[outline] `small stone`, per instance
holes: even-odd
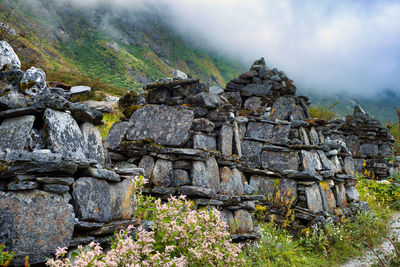
[[[218,86],[211,86],[209,89],[209,93],[214,94],[220,94],[224,92],[224,89]]]
[[[188,96],[185,100],[185,102],[191,105],[201,107],[210,108],[214,108],[220,105],[221,101],[217,94],[211,94],[204,92],[197,93],[199,94]]]
[[[121,180],[120,176],[113,171],[111,171],[104,169],[92,168],[88,168],[87,170],[87,174],[95,178],[102,179],[112,182],[120,182]]]
[[[272,139],[274,126],[273,124],[256,122],[249,122],[247,127],[246,136],[252,138],[268,140]]]
[[[72,177],[37,177],[35,180],[40,183],[49,184],[56,184],[65,185],[69,186],[73,184],[74,180],[74,178]]]
[[[252,232],[254,228],[253,227],[253,221],[251,215],[247,210],[239,209],[234,212],[234,220],[239,224],[237,227],[235,232],[238,233],[248,232]]]
[[[195,131],[201,131],[210,133],[211,132],[214,130],[215,126],[213,122],[205,118],[197,118],[193,120],[193,122],[192,129]]]
[[[66,185],[54,184],[44,184],[43,186],[43,190],[46,191],[56,193],[65,193],[69,191],[70,187]]]
[[[222,155],[224,156],[228,156],[232,155],[232,150],[233,134],[233,130],[231,126],[226,124],[225,124],[221,127],[218,140],[218,147],[221,152]]]
[[[309,145],[312,143],[310,143],[306,130],[304,129],[306,128],[300,127],[299,131],[300,135],[300,139],[302,140],[305,145]]]
[[[71,86],[70,92],[71,96],[77,95],[80,94],[86,94],[90,92],[91,91],[91,87],[87,86],[73,86],[72,88]]]
[[[246,96],[267,96],[271,93],[272,85],[270,84],[249,84],[241,88],[241,95]]]
[[[173,166],[171,161],[164,160],[162,159],[158,159],[156,163],[152,172],[151,179],[152,183],[156,186],[160,186],[167,187],[171,185],[172,184],[173,176]]]
[[[247,110],[256,111],[261,108],[262,104],[262,99],[259,97],[249,97],[245,102],[243,106],[244,109]]]
[[[203,187],[195,186],[187,186],[185,185],[180,188],[181,193],[186,196],[191,197],[207,198],[212,199],[215,195],[212,189],[207,188]]]
[[[100,167],[104,166],[105,162],[105,152],[103,146],[103,141],[99,131],[94,125],[88,122],[84,122],[80,127],[81,131],[83,135],[87,151],[88,151],[88,158],[96,160],[98,164]]]
[[[261,154],[263,146],[263,144],[259,142],[244,140],[241,143],[242,159],[246,164],[247,165],[254,168],[255,167],[260,167],[261,165]]]
[[[309,209],[317,213],[318,212],[323,210],[323,205],[321,196],[320,189],[318,184],[314,184],[310,187],[306,187],[306,191],[307,205],[308,209]]]
[[[179,70],[174,70],[172,74],[173,75],[173,79],[176,80],[184,80],[188,78],[186,74],[183,72]]]
[[[315,128],[316,127],[311,127],[310,131],[311,143],[313,145],[318,145],[319,143],[319,137],[317,132]]]
[[[375,144],[362,144],[360,147],[360,154],[362,155],[373,156],[377,156],[379,154],[379,150],[377,145]]]
[[[178,169],[174,169],[174,176],[172,186],[176,186],[187,185],[190,183],[188,172],[184,170]]]
[[[349,186],[347,187],[346,188],[346,192],[347,200],[350,202],[359,202],[360,200],[360,196],[355,186]]]
[[[262,167],[269,170],[274,171],[280,172],[286,170],[298,170],[299,166],[299,160],[298,153],[296,152],[279,152],[267,151],[263,151],[261,155],[261,161]]]
[[[7,190],[13,191],[24,190],[30,190],[37,189],[39,186],[39,184],[33,181],[13,181],[9,183],[7,187]]]
[[[69,109],[74,119],[79,123],[89,122],[95,125],[101,125],[105,122],[102,121],[103,117],[103,113],[99,111],[84,104],[78,103],[70,103],[70,105]]]
[[[216,140],[215,138],[211,136],[201,135],[194,135],[193,138],[193,148],[197,149],[210,150],[216,150]]]
[[[121,220],[131,219],[136,213],[137,208],[136,195],[135,196],[136,190],[136,184],[134,179],[131,177],[123,180],[122,182],[109,185],[110,202],[111,210],[111,216],[113,220]]]
[[[352,157],[346,157],[344,160],[344,169],[347,174],[354,176],[355,174],[355,166],[354,161]]]
[[[101,227],[105,224],[103,223],[89,222],[79,221],[75,223],[74,228],[75,231],[83,231],[83,232],[100,228]],[[81,242],[80,244],[82,244]]]
[[[143,156],[139,163],[139,167],[144,169],[144,175],[146,178],[150,178],[152,174],[155,164],[154,158],[150,156]]]
[[[42,94],[46,91],[46,73],[41,70],[37,68],[33,67],[32,67],[26,71],[22,77],[22,78],[20,82],[20,89],[26,94],[30,96],[34,96]]]
[[[346,190],[344,184],[345,183],[340,183],[335,185],[335,193],[336,205],[339,207],[341,207],[346,204]]]

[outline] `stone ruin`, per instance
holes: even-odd
[[[330,123],[310,118],[308,110],[309,101],[307,97],[295,95],[296,88],[285,73],[267,67],[263,59],[256,61],[248,72],[229,82],[225,89],[216,86],[210,87],[179,72],[174,72],[174,79],[163,79],[146,86],[141,94],[130,92],[121,97],[119,101],[127,117],[113,125],[104,145],[96,126],[102,124],[102,112],[81,103],[73,103],[68,100],[73,92],[65,87],[47,87],[45,73],[34,67],[23,73],[18,58],[7,43],[0,43],[0,242],[16,253],[13,264],[22,265],[27,254],[32,264],[44,262],[45,258],[51,256],[58,246],[74,247],[94,241],[107,244],[114,231],[135,223],[136,203],[132,178],[137,175],[143,175],[151,181],[143,192],[166,199],[171,195],[184,194],[194,201],[195,209],[204,207],[221,210],[222,218],[228,223],[234,241],[255,239],[259,236],[252,214],[257,204],[265,206],[276,222],[284,221],[289,208],[294,214],[294,224],[305,225],[324,220],[331,215],[351,216],[361,208],[368,208],[360,200],[355,184],[354,174],[357,165],[353,157],[353,149],[348,141],[349,136],[358,136],[360,127],[355,131],[348,130],[351,123],[335,121]]]
[[[356,171],[361,173],[370,178],[379,180],[387,178],[389,176],[397,175],[400,161],[399,158],[394,158],[391,149],[395,141],[389,130],[383,127],[377,119],[369,115],[359,107],[354,108],[354,114],[347,116],[345,121],[339,121],[338,130],[339,138],[344,139],[348,147],[354,158]]]

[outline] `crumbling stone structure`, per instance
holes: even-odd
[[[25,256],[29,256],[31,264],[42,263],[55,252],[56,247],[72,247],[95,240],[101,243],[109,243],[109,237],[117,229],[124,228],[135,221],[136,202],[132,177],[143,174],[140,169],[130,169],[122,168],[109,170],[110,164],[99,132],[95,125],[100,125],[103,116],[101,112],[78,103],[71,103],[67,99],[71,92],[60,88],[49,88],[46,84],[46,76],[44,72],[33,67],[25,72],[21,71],[18,58],[11,47],[5,42],[0,42],[0,205],[0,243],[6,245],[6,249],[14,251],[15,255],[12,264],[19,267],[24,264]]]

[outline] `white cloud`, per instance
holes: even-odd
[[[400,5],[399,1],[379,0],[269,0],[147,0],[118,0],[114,1],[102,0],[88,0],[85,4],[109,3],[116,6],[135,9],[146,7],[152,8],[165,17],[167,21],[183,35],[188,36],[204,45],[206,39],[207,46],[233,57],[248,65],[257,58],[264,56],[270,65],[286,71],[299,87],[326,92],[350,92],[356,94],[371,94],[386,88],[400,91]]]

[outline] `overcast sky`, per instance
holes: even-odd
[[[80,2],[95,4],[106,2],[126,8],[137,9],[150,4],[151,8],[167,17],[167,21],[182,34],[190,37],[198,43],[221,52],[238,60],[248,66],[257,58],[264,57],[270,67],[275,67],[286,72],[299,87],[324,92],[350,92],[356,94],[371,95],[388,87],[400,95],[400,1],[380,0],[253,0],[149,0],[145,1],[131,0],[90,0]]]

